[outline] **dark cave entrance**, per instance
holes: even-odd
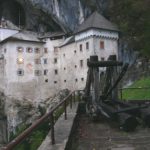
[[[11,22],[14,24],[18,26],[25,26],[26,24],[26,20],[24,8],[17,2],[13,0],[3,0],[5,1],[0,1],[0,20],[3,16],[6,20],[12,21]]]

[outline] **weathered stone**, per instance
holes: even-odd
[[[7,19],[12,21],[14,24],[19,25],[19,24],[24,26],[29,29],[33,29],[37,31],[44,31],[48,30],[50,31],[63,29],[62,30],[68,31],[72,30],[88,16],[90,15],[93,10],[93,9],[97,9],[102,12],[104,12],[104,11],[108,5],[109,0],[87,0],[89,1],[81,0],[73,0],[69,1],[63,0],[10,0],[1,0],[0,3],[0,19],[2,15],[3,16]]]

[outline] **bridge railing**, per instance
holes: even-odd
[[[0,150],[11,150],[17,146],[24,140],[30,136],[33,131],[35,131],[35,129],[39,127],[44,121],[50,119],[51,129],[51,144],[55,144],[55,134],[54,130],[55,122],[54,115],[55,111],[56,111],[61,107],[63,106],[64,108],[64,119],[67,120],[67,104],[70,103],[70,107],[72,108],[72,104],[73,100],[75,103],[76,99],[76,93],[78,93],[79,99],[80,101],[80,94],[79,94],[81,90],[77,91],[74,91],[72,92],[58,104],[53,108],[52,109],[52,110],[44,115],[36,121],[28,128],[24,131],[18,136],[4,147]]]
[[[120,91],[120,98],[121,100],[125,100],[126,102],[126,100],[136,102],[136,101],[140,102],[141,100],[141,102],[146,101],[150,101],[150,87],[139,87],[137,88],[123,88],[119,89]]]

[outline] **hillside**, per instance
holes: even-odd
[[[150,77],[145,78],[147,77],[143,78],[135,82],[130,86],[129,87],[124,89],[123,92],[123,99],[130,100],[142,100],[142,99],[146,100],[150,100]]]

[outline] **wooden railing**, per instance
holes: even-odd
[[[75,95],[76,97],[76,92],[81,92],[79,91],[74,91],[72,92],[58,104],[53,108],[52,109],[52,110],[44,115],[34,123],[28,128],[24,131],[18,136],[4,147],[0,150],[11,150],[21,143],[24,140],[28,137],[29,137],[31,133],[45,121],[45,120],[50,119],[51,129],[51,139],[52,143],[50,144],[55,144],[55,139],[54,124],[55,126],[54,117],[54,112],[60,108],[62,105],[64,108],[64,119],[67,120],[67,104],[70,103],[70,107],[72,108],[72,102],[76,100]],[[80,93],[79,95],[79,100],[80,98]]]

